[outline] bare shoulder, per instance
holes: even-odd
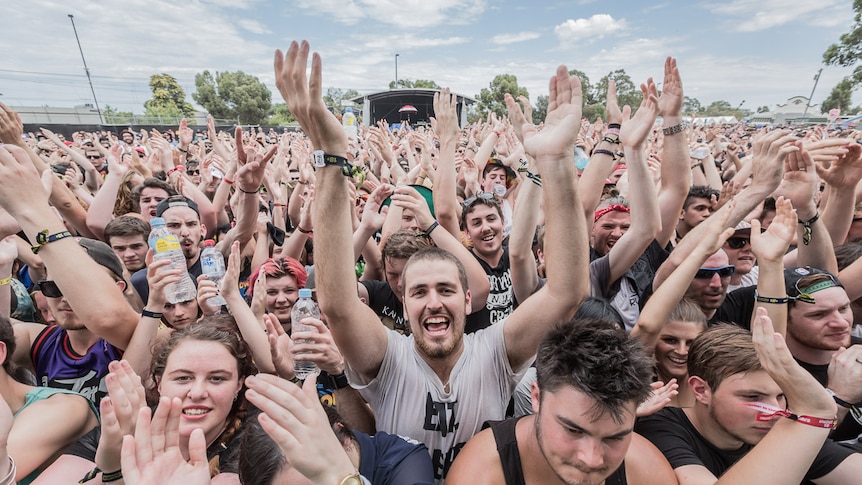
[[[677,478],[672,468],[662,453],[648,440],[636,433],[633,433],[631,442],[625,457],[626,478],[628,483],[634,485],[653,485],[678,484]]]
[[[493,433],[490,428],[480,432],[470,439],[457,456],[448,473],[446,479],[447,485],[477,485],[488,484],[488,485],[505,483],[501,461],[496,449],[496,445]],[[476,472],[481,469],[481,473]]]

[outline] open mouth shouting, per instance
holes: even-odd
[[[425,318],[423,322],[423,327],[426,333],[433,337],[445,335],[451,325],[451,321],[448,317],[440,315],[436,315]]]

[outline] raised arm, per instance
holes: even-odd
[[[846,145],[847,152],[838,157],[828,168],[819,163],[815,165],[818,174],[829,186],[829,198],[825,208],[820,211],[824,226],[829,233],[834,245],[840,245],[844,243],[851,224],[856,203],[855,189],[862,177],[862,145],[855,143],[850,143]]]
[[[655,185],[647,167],[645,144],[656,118],[657,112],[657,89],[651,78],[641,88],[643,92],[643,100],[635,115],[628,120],[629,108],[624,108],[623,121],[620,131],[620,138],[627,162],[629,180],[633,189],[630,196],[631,218],[631,226],[609,251],[610,281],[615,283],[633,265],[661,230],[661,222]]]
[[[616,152],[618,148],[619,138],[619,132],[623,119],[623,115],[618,104],[614,79],[609,79],[606,103],[606,116],[609,127],[604,136],[597,144],[590,158],[590,162],[586,167],[578,181],[579,190],[582,196],[583,209],[588,233],[591,228],[593,221],[592,216],[600,200],[605,181],[611,173],[616,162]]]
[[[382,362],[387,345],[386,330],[373,311],[358,299],[353,262],[351,217],[349,211],[354,209],[348,205],[348,182],[337,165],[327,165],[317,169],[314,218],[317,229],[315,253],[317,270],[316,280],[318,299],[322,311],[328,319],[333,337],[352,368],[364,376],[375,376]],[[276,50],[275,59],[275,74],[277,87],[315,148],[333,156],[346,157],[347,137],[340,123],[326,108],[321,95],[321,59],[317,53],[313,54],[310,81],[305,76],[310,45],[305,41],[300,44],[294,41],[285,55]]]
[[[770,318],[775,324],[775,330],[782,335],[786,335],[787,303],[770,303],[767,299],[775,298],[777,299],[786,298],[783,257],[793,238],[796,228],[797,215],[789,200],[780,197],[776,202],[776,214],[766,232],[761,233],[761,227],[759,219],[752,219],[750,240],[751,248],[757,259],[759,270],[757,288],[757,293],[760,298],[755,304],[755,313],[758,306],[766,309]]]
[[[688,146],[686,140],[686,129],[683,124],[682,107],[684,97],[681,77],[675,58],[669,57],[665,61],[662,91],[658,99],[659,114],[662,118],[662,127],[669,133],[664,135],[661,156],[661,188],[658,195],[658,201],[661,218],[662,228],[655,240],[664,248],[674,236],[676,225],[692,180],[690,167]]]
[[[523,115],[522,111],[511,96],[506,95],[506,103],[510,113],[514,115],[513,122],[523,126],[525,152],[535,159],[542,177],[546,218],[545,249],[547,265],[547,285],[522,303],[505,321],[504,336],[510,364],[514,368],[519,368],[535,354],[538,343],[552,325],[572,317],[579,304],[589,293],[588,257],[585,219],[572,215],[572,208],[582,207],[575,184],[575,169],[573,161],[574,146],[580,121],[583,100],[579,78],[570,76],[566,67],[561,65],[551,79],[548,112],[543,130],[539,132]]]
[[[455,154],[459,135],[456,110],[457,104],[456,96],[452,95],[447,87],[441,93],[435,93],[433,102],[435,118],[434,125],[440,144],[436,171],[433,186],[433,198],[436,219],[445,230],[455,237],[460,237],[460,222],[458,216],[458,204],[456,194],[457,178],[455,164]]]

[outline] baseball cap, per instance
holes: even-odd
[[[200,218],[198,206],[194,201],[181,195],[175,195],[163,200],[157,205],[156,212],[156,217],[161,217],[166,210],[173,207],[188,207],[195,211]]]
[[[76,237],[76,240],[81,247],[84,248],[90,257],[99,264],[108,269],[124,282],[123,267],[119,259],[110,247],[104,242],[93,239],[80,237]]]
[[[832,287],[843,287],[840,281],[830,272],[817,268],[809,266],[803,266],[804,267],[787,268],[784,273],[785,277],[785,288],[788,297],[794,300],[802,301],[808,303],[814,303],[815,301],[813,294],[819,291]],[[812,275],[824,275],[827,277],[811,285],[803,287],[799,287],[800,280]]]

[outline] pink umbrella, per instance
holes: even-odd
[[[406,113],[404,112],[410,113],[414,113],[418,112],[417,108],[416,108],[412,105],[404,105],[399,109],[399,113]]]

